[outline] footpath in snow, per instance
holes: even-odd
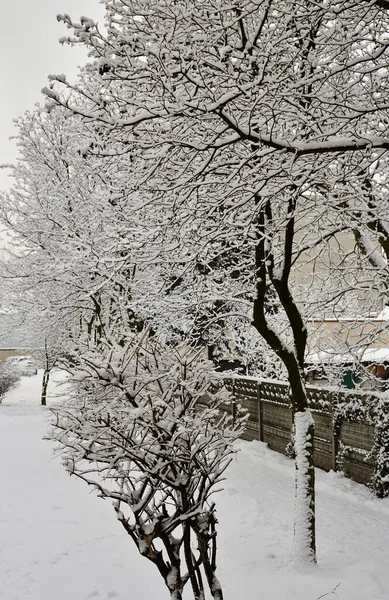
[[[117,521],[109,502],[97,498],[83,482],[70,478],[63,468],[58,457],[54,457],[51,444],[42,440],[48,427],[49,410],[39,406],[40,376],[23,378],[20,387],[7,396],[0,407],[0,600],[162,600],[169,597],[154,567],[138,554],[133,544]],[[386,600],[389,596],[389,501],[374,499],[367,489],[335,474],[317,471],[317,513],[318,565],[296,570],[291,561],[293,518],[293,462],[268,450],[264,444],[240,442],[240,454],[229,469],[223,492],[214,497],[218,507],[219,529],[219,575],[227,600],[317,600],[321,598],[343,600]]]

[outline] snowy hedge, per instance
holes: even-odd
[[[370,483],[370,487],[376,496],[383,498],[389,496],[389,398],[385,395],[340,394],[334,403],[334,430],[340,432],[340,425],[342,420],[371,424],[374,428],[374,444],[372,450],[367,454],[366,458],[371,458],[374,462],[374,472]],[[349,449],[343,446],[340,450],[339,456],[340,462]]]
[[[12,366],[4,363],[0,363],[0,403],[7,392],[11,390],[17,386],[20,380],[20,375],[19,371]]]

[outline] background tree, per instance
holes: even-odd
[[[0,405],[6,393],[17,387],[20,382],[20,374],[17,369],[12,365],[0,363]]]

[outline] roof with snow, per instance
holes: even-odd
[[[389,348],[369,348],[363,351],[353,353],[342,353],[327,351],[322,351],[308,354],[306,358],[306,364],[326,364],[330,363],[335,364],[348,364],[359,363],[378,364],[389,363]]]

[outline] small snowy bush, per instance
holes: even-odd
[[[111,340],[89,348],[80,358],[79,366],[74,371],[70,380],[73,389],[68,405],[57,410],[52,438],[59,442],[68,471],[96,489],[101,497],[111,499],[119,521],[135,543],[140,554],[155,564],[163,578],[172,598],[180,600],[183,587],[190,581],[194,599],[204,598],[204,580],[216,600],[222,600],[222,591],[216,576],[216,519],[213,499],[234,452],[233,443],[243,432],[245,419],[238,411],[233,420],[222,408],[231,402],[229,395],[219,384],[223,376],[214,372],[212,364],[204,359],[201,352],[191,350],[183,346],[163,344],[147,331],[140,333],[128,332],[119,345]]]
[[[16,368],[11,365],[0,363],[0,402],[1,402],[5,394],[9,391],[15,388],[19,384],[20,378],[20,373]]]

